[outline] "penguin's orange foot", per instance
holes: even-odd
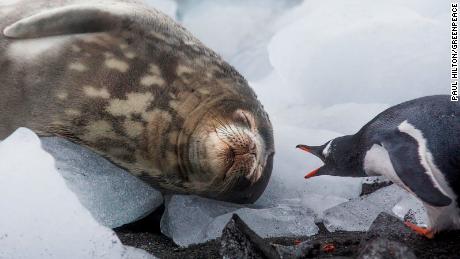
[[[425,236],[427,238],[432,239],[434,236],[434,234],[432,230],[428,228],[424,228],[416,225],[411,222],[407,221],[406,220],[405,225],[408,227],[413,231],[417,233],[418,234]]]

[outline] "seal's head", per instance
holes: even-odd
[[[194,125],[188,133],[182,134],[180,140],[186,144],[179,145],[180,163],[181,170],[187,173],[188,180],[193,189],[199,190],[203,195],[212,198],[236,202],[254,202],[263,192],[271,175],[274,151],[272,128],[268,118],[263,111],[233,100],[226,100],[207,108],[205,112],[195,116],[191,116],[188,122]]]

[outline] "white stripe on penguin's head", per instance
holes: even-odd
[[[328,157],[330,153],[331,145],[333,140],[330,140],[326,146],[323,150],[322,153],[324,157]]]

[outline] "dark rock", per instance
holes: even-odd
[[[222,232],[220,253],[223,258],[248,259],[258,258],[279,259],[280,257],[276,249],[250,229],[241,219],[238,215],[234,214]]]
[[[282,259],[287,258],[307,258],[311,256],[315,249],[315,247],[310,241],[306,241],[296,245],[287,246],[279,245],[274,245],[278,253]]]
[[[359,254],[357,258],[360,259],[415,259],[416,257],[412,250],[406,246],[398,242],[382,238],[377,239],[372,241],[366,244]]]
[[[389,214],[383,212],[376,218],[369,229],[365,238],[363,239],[368,240],[376,238],[381,237],[392,240],[399,241],[404,241],[410,239],[415,239],[420,238],[407,227],[404,224],[401,220],[396,217]]]
[[[404,217],[404,221],[406,222],[407,221],[417,225],[417,221],[415,216],[415,212],[411,209],[409,209],[409,210]]]
[[[413,242],[419,240],[421,237],[414,233],[407,227],[404,224],[400,219],[392,215],[383,212],[375,219],[361,243],[360,247],[361,247],[358,258],[363,259],[388,259],[393,258],[410,259],[417,258],[411,248],[401,243],[402,241],[406,244],[413,244]]]

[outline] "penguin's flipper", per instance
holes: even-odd
[[[419,142],[407,133],[396,131],[386,136],[382,143],[383,146],[387,151],[394,169],[397,175],[406,186],[419,198],[423,201],[437,207],[447,206],[453,201],[447,196],[446,196],[432,177],[430,169],[425,168],[422,163],[422,158],[419,153]]]

